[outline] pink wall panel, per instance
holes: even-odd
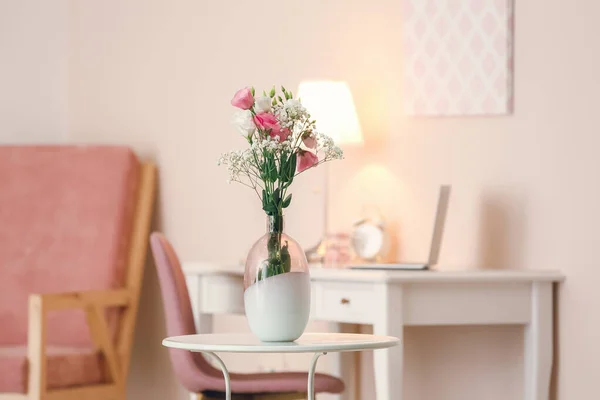
[[[403,45],[405,110],[408,115],[438,116],[449,115],[489,115],[510,113],[512,106],[512,8],[512,0],[404,0],[403,15]]]

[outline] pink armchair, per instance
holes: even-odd
[[[142,275],[145,259],[154,192],[155,168],[150,164],[141,164],[130,149],[112,146],[0,146],[0,400],[26,400],[125,399],[125,387]]]
[[[195,334],[196,330],[189,296],[184,276],[174,250],[166,238],[161,233],[152,233],[151,238],[151,247],[159,277],[166,319],[167,335],[172,336]],[[293,400],[306,398],[307,373],[284,373],[230,374],[232,393],[235,399],[258,400]],[[206,400],[222,398],[225,384],[221,371],[211,366],[200,353],[194,353],[183,350],[169,349],[172,365],[179,380],[188,391],[199,394],[199,400]],[[341,393],[344,389],[344,383],[336,377],[318,373],[315,377],[315,392]]]

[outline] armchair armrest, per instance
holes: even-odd
[[[71,309],[84,308],[90,306],[94,306],[102,308],[118,306],[126,306],[130,300],[130,292],[125,289],[116,289],[114,290],[97,290],[73,292],[42,294],[34,294],[30,295],[30,303],[33,301],[39,303],[44,312],[51,310]]]
[[[110,307],[127,307],[131,300],[130,292],[125,289],[116,289],[44,294],[33,294],[29,296],[28,356],[29,360],[29,393],[34,394],[34,398],[40,398],[48,394],[46,378],[46,316],[49,311],[72,309],[80,309],[85,311],[86,317],[92,340],[97,349],[103,353],[106,361],[108,371],[115,386],[119,387],[125,384],[122,380],[121,367],[116,350],[116,346],[111,337],[105,318],[104,309]]]

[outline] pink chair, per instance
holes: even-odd
[[[191,304],[184,276],[178,259],[171,245],[163,235],[155,232],[151,236],[151,246],[159,278],[167,324],[167,335],[172,336],[196,334]],[[270,400],[306,398],[307,373],[281,373],[231,374],[231,387],[234,398]],[[199,399],[222,398],[225,384],[221,371],[210,365],[200,353],[193,353],[185,350],[169,349],[171,361],[177,377],[186,389],[193,393],[199,394]],[[315,392],[341,393],[344,389],[344,383],[336,377],[318,373],[315,378]]]

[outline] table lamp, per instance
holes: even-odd
[[[297,92],[301,102],[311,115],[311,119],[317,120],[316,131],[329,135],[337,145],[360,145],[364,142],[354,103],[350,89],[347,83],[342,81],[312,81],[301,83]],[[329,169],[325,171],[323,236],[320,243],[306,251],[308,262],[323,261],[327,248],[328,220],[329,184]],[[328,164],[324,165],[329,168]]]

